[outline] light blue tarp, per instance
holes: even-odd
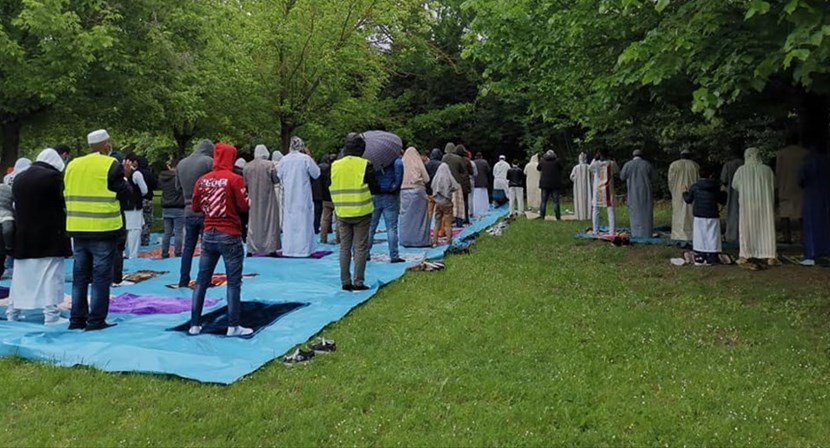
[[[192,337],[183,333],[164,330],[189,321],[189,314],[138,316],[112,313],[108,320],[117,323],[116,327],[98,332],[68,331],[66,326],[43,327],[40,312],[27,311],[25,322],[0,321],[0,356],[15,356],[67,366],[84,365],[111,372],[137,372],[174,375],[203,382],[230,384],[308,340],[328,325],[344,317],[350,310],[371,298],[380,287],[401,277],[412,263],[396,264],[370,262],[366,272],[367,284],[373,289],[360,293],[343,292],[340,287],[338,247],[318,246],[322,250],[335,250],[334,254],[319,260],[303,259],[245,258],[243,273],[258,273],[258,277],[243,280],[242,297],[244,301],[281,302],[302,302],[310,305],[287,314],[249,340],[208,335]],[[190,299],[191,289],[174,290],[164,286],[178,281],[179,259],[153,260],[125,260],[125,270],[132,272],[143,268],[171,273],[129,287],[113,289],[112,294],[124,293],[160,295]],[[465,229],[460,238],[488,228],[508,212],[503,206]],[[432,249],[400,249],[406,258],[441,259],[448,247]],[[208,298],[219,299],[218,307],[225,305],[225,287],[208,289]],[[373,253],[388,253],[386,243],[374,245]],[[71,262],[67,262],[67,272],[71,280]],[[223,272],[224,267],[221,261],[216,272]],[[67,282],[67,293],[71,293],[71,282]],[[194,264],[194,278],[198,264],[197,260]],[[5,286],[10,285],[7,280],[0,283]]]

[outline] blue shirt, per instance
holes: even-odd
[[[380,188],[381,193],[396,193],[399,191],[402,184],[404,171],[402,159],[398,157],[393,164],[393,165],[380,170],[375,170],[375,172]]]

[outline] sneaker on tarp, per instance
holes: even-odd
[[[119,283],[113,283],[112,286],[114,288],[131,286],[135,285],[135,283],[130,281],[124,280]]]
[[[188,330],[188,334],[193,336],[201,334],[202,328],[202,326],[194,325],[195,326],[191,326]]]
[[[800,265],[808,267],[812,267],[816,265],[816,264],[815,260],[810,259],[806,259],[802,261],[801,260]]]
[[[304,350],[301,348],[297,348],[292,354],[283,358],[283,364],[290,366],[300,363],[305,363],[311,361],[315,355],[315,351]]]
[[[317,342],[313,343],[310,347],[316,354],[330,353],[336,351],[336,341],[323,338],[319,338]]]
[[[228,327],[227,331],[226,336],[231,337],[235,337],[246,336],[250,335],[254,332],[253,329],[241,326],[236,326],[234,327]]]

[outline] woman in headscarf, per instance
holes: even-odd
[[[274,255],[280,248],[279,210],[274,187],[280,182],[273,163],[269,160],[269,151],[265,145],[258,145],[255,149],[254,160],[247,164],[243,171],[243,175],[247,187],[250,203],[247,244],[249,254]]]
[[[64,299],[65,287],[64,258],[72,255],[70,241],[66,233],[66,214],[63,193],[63,178],[64,162],[54,149],[43,150],[33,165],[14,179],[13,193],[17,217],[14,250],[17,268],[13,274],[7,316],[9,320],[17,320],[21,310],[43,309],[45,325],[63,324],[58,306]]]
[[[29,168],[32,164],[31,160],[27,158],[19,158],[16,162],[11,173],[7,174],[2,181],[7,185],[12,186],[16,176]]]
[[[430,178],[425,166],[417,150],[413,147],[409,147],[405,152],[402,160],[404,168],[403,180],[401,188],[400,201],[399,238],[400,244],[405,247],[430,247],[430,227],[427,215],[427,207],[428,203],[426,191],[426,186],[429,182]]]
[[[432,244],[434,247],[438,246],[439,230],[443,229],[446,236],[448,245],[452,243],[452,228],[454,216],[452,198],[461,187],[455,179],[446,163],[442,163],[439,167],[434,178],[432,180],[431,185],[433,192],[433,198],[435,202],[435,227],[432,237]]]
[[[314,212],[311,187],[311,180],[320,177],[320,169],[311,157],[303,140],[296,136],[291,138],[290,153],[281,160],[278,172],[283,188],[284,208],[282,255],[288,257],[305,258],[310,256],[314,250]]]

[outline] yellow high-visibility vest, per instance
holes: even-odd
[[[108,190],[108,175],[112,164],[116,162],[114,158],[97,153],[93,153],[77,158],[67,165],[65,176],[65,196],[67,212],[67,232],[98,233],[117,231],[123,227],[120,204],[116,197],[116,193]]]
[[[374,209],[371,193],[368,186],[364,181],[368,160],[360,157],[348,156],[333,163],[331,170],[331,181],[330,192],[337,216],[343,218],[351,218],[362,217],[373,213]]]

